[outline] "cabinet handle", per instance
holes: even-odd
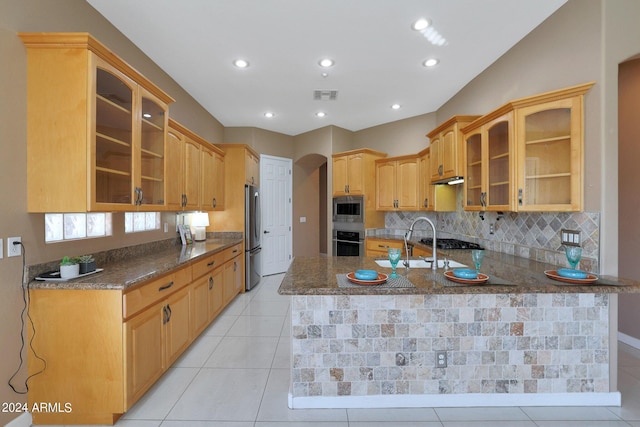
[[[439,165],[438,170],[439,177],[440,176],[444,175],[443,174],[443,165]]]
[[[486,207],[487,206],[486,197],[487,193],[486,192],[482,192],[480,195],[480,203],[482,207]]]
[[[215,208],[216,208],[217,204],[217,201],[215,197],[212,200],[212,207]]]
[[[424,201],[424,207],[427,208],[428,208],[428,198],[425,198]]]
[[[388,245],[384,245],[378,244],[378,247],[387,249],[391,247]]]
[[[162,307],[163,313],[163,325],[167,323],[168,321],[168,316],[167,307],[165,306]]]
[[[523,192],[522,188],[519,188],[518,191],[518,202],[519,206],[522,206],[523,204]]]
[[[171,305],[167,304],[166,309],[167,315],[167,319],[166,323],[168,323],[170,320],[172,315],[172,311],[170,306]]]
[[[237,263],[238,262],[234,261],[234,273],[237,269]]]
[[[215,260],[210,261],[212,262],[207,263],[207,267],[211,267],[215,264]]]
[[[159,287],[158,291],[163,291],[170,288],[174,285],[174,282],[172,281],[167,284],[163,286]]]
[[[232,253],[234,253],[234,254],[238,252],[239,251],[237,248],[233,250]]]
[[[209,279],[209,290],[212,290],[213,289],[214,281],[213,277],[210,276]]]

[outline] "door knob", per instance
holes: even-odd
[[[266,230],[264,230],[263,233],[266,234],[270,233],[270,231]]]

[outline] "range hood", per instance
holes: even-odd
[[[455,176],[453,177],[452,177],[433,182],[431,183],[434,185],[442,185],[446,184],[451,185],[455,185],[460,184],[464,182],[464,177],[460,176]]]

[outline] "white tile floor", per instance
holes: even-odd
[[[640,352],[620,343],[619,380],[623,398],[623,407],[540,407],[472,408],[366,409],[334,409],[290,410],[286,407],[289,378],[289,298],[276,293],[283,275],[264,277],[255,290],[238,296],[170,370],[115,426],[122,427],[399,427],[605,427],[640,426]]]

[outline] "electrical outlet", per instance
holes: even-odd
[[[7,239],[7,256],[10,257],[20,256],[22,253],[22,248],[21,244],[14,244],[14,242],[22,243],[21,242],[21,237],[10,237],[8,238]]]
[[[565,245],[574,246],[580,246],[580,231],[575,230],[561,229],[561,244]]]
[[[439,368],[446,368],[447,366],[447,352],[445,351],[436,351],[436,367]]]

